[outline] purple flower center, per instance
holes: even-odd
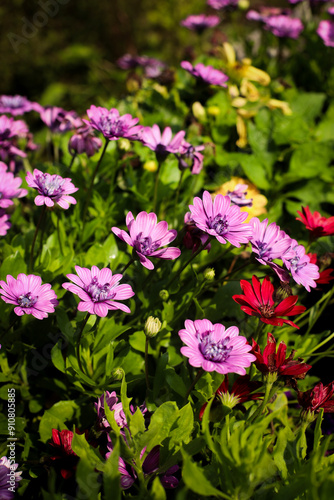
[[[149,255],[155,251],[160,245],[160,241],[157,241],[153,242],[151,237],[150,236],[146,237],[142,237],[140,232],[136,239],[135,244],[135,248],[136,250],[144,255]]]
[[[258,250],[260,259],[261,258],[269,258],[271,250],[272,250],[270,246],[268,249],[268,243],[259,241],[255,241],[255,244]]]
[[[290,260],[291,268],[293,271],[297,272],[305,266],[307,265],[307,262],[306,262],[299,264],[300,257],[296,256]]]
[[[253,199],[246,199],[246,197],[247,191],[243,192],[238,191],[234,190],[236,191],[228,191],[227,194],[230,198],[232,203],[235,205],[243,207],[252,207],[253,203]]]
[[[28,293],[20,295],[17,300],[19,306],[25,308],[29,308],[34,306],[34,305],[37,301],[38,297],[34,297],[29,291]]]
[[[128,128],[121,120],[116,118],[116,120],[112,113],[104,116],[102,116],[100,122],[101,129],[103,130],[104,135],[109,136],[122,137],[126,132]]]
[[[229,226],[226,215],[222,216],[223,215],[219,214],[214,217],[215,218],[209,217],[209,227],[215,231],[218,235],[224,235],[228,232]]]
[[[203,338],[199,346],[200,351],[205,359],[209,361],[218,362],[225,362],[228,358],[234,346],[227,347],[228,342],[230,341],[230,337],[226,337],[218,342],[212,342],[212,336],[213,335],[209,334]]]
[[[91,282],[86,289],[87,292],[90,296],[93,302],[101,302],[106,300],[110,300],[115,296],[115,292],[110,291],[112,288],[109,283],[101,284],[98,282],[97,277],[94,277]]]
[[[43,174],[37,177],[36,175],[36,180],[43,195],[49,197],[57,197],[62,194],[64,190],[62,187],[66,180],[58,176],[54,177],[48,174]]]
[[[11,132],[10,128],[5,128],[2,130],[0,130],[0,140],[3,141],[9,138],[11,133]]]
[[[21,96],[3,96],[1,99],[1,104],[5,107],[13,108],[15,109],[19,108],[24,105],[25,101],[25,99]]]

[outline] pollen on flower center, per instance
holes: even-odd
[[[266,304],[260,306],[259,309],[262,317],[266,318],[270,318],[274,316],[275,316],[275,314],[274,307]]]
[[[115,296],[115,292],[111,292],[111,287],[109,283],[101,284],[98,281],[96,277],[94,277],[91,282],[88,286],[86,290],[87,292],[90,296],[93,302],[100,302],[106,300],[110,300]]]
[[[214,217],[215,218],[209,217],[209,227],[214,230],[217,234],[222,235],[226,234],[228,232],[229,226],[226,215],[223,216],[219,214]]]
[[[107,135],[118,137],[122,136],[126,130],[126,128],[120,120],[115,119],[115,117],[111,114],[106,116],[101,117],[101,124],[104,131]]]
[[[58,176],[53,177],[48,174],[44,174],[37,177],[37,181],[39,186],[42,191],[44,196],[52,197],[56,197],[60,195],[64,191],[62,187],[66,180]]]
[[[308,264],[306,263],[308,262],[300,263],[299,264],[300,258],[296,256],[290,260],[291,268],[293,270],[297,272],[297,271],[301,269]]]
[[[34,306],[34,305],[37,301],[38,297],[33,296],[29,291],[28,293],[20,295],[17,300],[18,304],[20,307],[29,308]]]
[[[225,362],[228,358],[234,346],[227,347],[226,344],[230,341],[230,337],[226,337],[226,338],[217,342],[213,342],[210,334],[204,338],[201,342],[199,346],[201,352],[205,359],[209,361],[218,362]]]
[[[155,251],[160,245],[160,241],[154,242],[153,242],[151,237],[143,237],[141,236],[141,232],[136,239],[135,246],[136,250],[144,255],[149,255]]]

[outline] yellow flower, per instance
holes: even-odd
[[[234,49],[230,43],[223,43],[222,54],[228,68],[240,78],[245,78],[249,80],[257,82],[261,85],[265,86],[269,85],[271,80],[269,74],[251,65],[251,59],[245,58],[240,62],[236,61],[236,55]]]
[[[226,195],[230,192],[233,192],[235,188],[238,184],[243,184],[248,186],[247,189],[246,199],[252,199],[253,203],[251,207],[240,207],[241,212],[247,212],[249,215],[245,222],[247,222],[253,217],[258,216],[267,212],[265,206],[267,205],[268,201],[266,197],[260,193],[256,186],[251,183],[247,180],[242,178],[236,177],[231,177],[231,180],[221,185],[219,189],[213,193],[213,198],[218,194]]]

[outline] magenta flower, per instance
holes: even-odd
[[[318,266],[310,262],[310,257],[306,253],[305,249],[303,245],[298,245],[298,242],[295,240],[291,240],[291,249],[295,254],[291,257],[292,256],[286,257],[288,256],[283,257],[283,261],[288,270],[291,272],[292,277],[296,283],[303,285],[306,289],[306,290],[310,292],[310,287],[315,288],[317,287],[316,281],[320,276]]]
[[[291,9],[265,6],[260,6],[259,8],[259,12],[251,9],[247,12],[246,17],[248,20],[259,21],[265,22],[266,19],[271,16],[285,15],[289,15],[291,13]]]
[[[16,305],[14,312],[19,316],[26,314],[31,314],[38,319],[42,319],[47,317],[49,313],[53,313],[58,303],[57,297],[50,284],[41,284],[42,280],[39,276],[31,275],[27,275],[20,273],[16,279],[9,275],[6,278],[8,282],[0,281],[0,294],[5,302]]]
[[[138,118],[132,118],[131,114],[120,115],[118,110],[114,108],[109,109],[102,107],[96,107],[95,105],[91,105],[90,109],[87,110],[87,114],[89,118],[89,121],[85,120],[83,121],[103,134],[106,139],[112,140],[116,140],[120,138],[137,139],[137,135],[142,127],[136,124],[139,122]]]
[[[27,189],[19,189],[20,184],[21,186],[22,181],[19,177],[15,178],[13,173],[7,171],[8,168],[6,164],[0,161],[0,208],[6,208],[13,204],[12,198],[19,198],[27,195]]]
[[[40,206],[44,204],[48,207],[53,207],[56,202],[62,209],[68,209],[71,204],[76,204],[75,198],[69,195],[79,190],[72,183],[70,178],[63,178],[60,176],[55,174],[53,175],[39,171],[38,169],[34,169],[33,174],[29,172],[27,173],[26,178],[27,184],[31,187],[37,190],[39,194],[35,197],[35,205]]]
[[[15,496],[15,492],[11,490],[17,489],[18,485],[18,482],[22,479],[21,475],[22,471],[18,472],[14,472],[18,467],[18,463],[12,463],[15,461],[9,459],[4,455],[0,460],[0,498],[3,500],[13,500]],[[13,488],[9,489],[11,485],[9,481],[11,480],[12,478],[14,483]]]
[[[200,81],[207,84],[211,85],[215,85],[224,87],[228,86],[224,83],[228,80],[228,76],[222,72],[216,69],[209,65],[205,66],[204,64],[200,63],[194,66],[192,66],[190,62],[186,61],[181,61],[181,67],[190,73]]]
[[[69,151],[72,155],[86,153],[88,157],[92,156],[102,147],[102,143],[101,139],[95,136],[92,126],[86,125],[85,126],[78,128],[76,132],[70,139],[68,147]]]
[[[81,300],[78,305],[78,311],[87,311],[91,314],[95,314],[101,317],[106,317],[109,310],[120,310],[127,313],[131,312],[128,306],[120,302],[118,302],[133,297],[134,293],[130,285],[126,284],[118,285],[123,276],[120,274],[112,275],[112,271],[108,268],[102,268],[101,270],[96,266],[92,266],[91,270],[75,266],[76,271],[78,276],[69,273],[66,277],[74,283],[65,283],[61,286],[66,289],[79,296]]]
[[[288,258],[293,257],[294,253],[291,248],[292,239],[284,233],[276,223],[270,223],[268,226],[268,219],[264,219],[261,223],[258,218],[255,217],[250,220],[250,224],[252,225],[253,229],[252,235],[250,240],[252,247],[252,251],[259,255],[256,258],[260,263],[265,265],[276,259],[282,259],[284,255]]]
[[[334,47],[334,22],[327,20],[321,20],[319,24],[317,29],[317,33],[322,39],[325,45],[326,46],[330,47]],[[334,11],[333,9],[333,13],[334,15]]]
[[[122,402],[118,403],[118,399],[115,391],[111,392],[107,391],[101,395],[97,403],[93,403],[97,412],[99,430],[108,432],[111,430],[110,425],[105,415],[104,402],[104,395],[106,395],[106,402],[110,410],[114,412],[114,417],[117,424],[120,428],[124,428],[127,424],[125,415],[123,409]]]
[[[11,223],[7,221],[9,221],[9,215],[5,214],[4,210],[0,209],[0,236],[4,236],[10,228],[11,227]]]
[[[271,31],[275,36],[282,37],[286,37],[290,38],[297,39],[304,27],[302,23],[299,18],[292,18],[288,16],[284,15],[279,15],[277,16],[270,16],[264,19],[265,25],[265,29]]]
[[[189,359],[190,366],[199,367],[208,372],[216,371],[221,374],[234,373],[241,375],[246,375],[245,367],[249,367],[251,363],[257,358],[248,352],[253,348],[247,342],[246,338],[239,335],[239,329],[235,326],[225,329],[224,325],[218,323],[213,325],[208,319],[194,321],[188,320],[185,321],[185,329],[179,330],[179,336],[186,346],[181,348],[181,353]]]
[[[155,124],[151,127],[143,127],[140,135],[140,139],[143,144],[148,147],[155,152],[156,156],[159,161],[163,161],[167,157],[169,153],[179,153],[182,148],[182,143],[185,135],[185,131],[179,131],[172,139],[172,131],[170,127],[165,128],[162,134],[158,125]]]
[[[199,33],[203,32],[205,29],[214,27],[219,24],[220,20],[218,16],[213,15],[207,16],[203,14],[197,15],[189,15],[186,19],[182,20],[180,24],[185,27],[191,30],[195,31]]]
[[[166,67],[166,64],[159,60],[151,57],[145,56],[133,56],[129,54],[126,54],[117,60],[117,65],[124,70],[133,69],[139,66],[144,69],[144,75],[148,78],[156,78],[160,76],[163,71]]]
[[[40,117],[43,122],[49,127],[52,132],[61,132],[60,127],[63,122],[65,116],[67,111],[62,108],[54,106],[48,106],[44,107],[41,107],[40,113]],[[73,127],[70,126],[66,128],[68,130]]]
[[[209,192],[205,191],[203,195],[203,200],[197,197],[194,198],[194,205],[189,205],[191,212],[191,217],[198,228],[216,238],[220,243],[225,244],[228,240],[233,246],[240,247],[240,243],[248,243],[252,235],[252,228],[250,224],[243,223],[249,215],[245,212],[241,212],[238,206],[231,206],[231,201],[229,197],[218,194],[213,201]]]
[[[23,120],[17,120],[15,121],[12,117],[8,118],[5,114],[0,117],[0,145],[4,141],[16,136],[23,137],[28,133],[28,128],[26,124]]]
[[[131,212],[128,212],[126,219],[126,224],[130,234],[116,227],[111,228],[113,233],[134,248],[142,265],[150,270],[154,269],[154,265],[147,257],[155,257],[170,260],[174,260],[180,256],[181,252],[178,248],[174,247],[166,248],[161,248],[170,243],[177,237],[177,230],[168,230],[168,225],[166,221],[161,221],[157,224],[157,216],[154,212],[148,213],[143,211],[138,214],[135,220]]]
[[[191,168],[191,174],[196,175],[200,173],[202,169],[204,156],[199,152],[205,149],[205,145],[194,146],[184,140],[183,139],[179,152],[179,156],[177,156],[179,163],[179,168],[182,170],[186,168]]]
[[[207,4],[211,7],[216,10],[220,10],[230,8],[234,8],[238,7],[238,4],[239,0],[207,0]]]
[[[12,96],[8,95],[0,95],[0,113],[8,113],[12,115],[12,116],[16,116],[21,115],[32,110],[40,112],[41,107],[38,103],[29,101],[27,98],[19,95]]]

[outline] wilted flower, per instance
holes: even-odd
[[[225,82],[228,80],[228,76],[222,72],[209,65],[205,65],[201,63],[197,64],[194,67],[189,61],[181,61],[181,67],[190,73],[200,81],[209,85],[215,85],[224,87],[228,87]]]
[[[207,16],[203,14],[197,15],[191,15],[182,21],[181,20],[181,25],[189,29],[197,32],[202,33],[205,29],[214,27],[219,24],[220,20],[218,16],[210,15],[212,16]]]
[[[334,47],[334,22],[333,22],[329,20],[321,20],[317,29],[317,33],[322,39],[325,45],[326,46],[330,47]]]
[[[52,175],[47,173],[44,173],[37,169],[34,169],[33,174],[27,171],[26,180],[28,185],[37,190],[39,194],[36,197],[34,201],[37,206],[40,206],[44,204],[48,207],[53,207],[56,202],[62,209],[68,209],[71,204],[77,204],[76,199],[69,195],[79,190],[72,183],[70,178],[63,178],[57,174]]]
[[[328,383],[330,384],[324,386],[320,381],[314,388],[309,390],[305,392],[298,392],[298,400],[299,404],[303,407],[303,412],[312,412],[319,413],[320,409],[323,408],[325,413],[334,413],[334,400],[333,396],[334,392],[334,382]]]
[[[18,472],[14,472],[18,467],[18,463],[13,463],[12,464],[13,460],[9,460],[6,456],[2,456],[0,460],[0,498],[3,500],[10,500],[14,499],[15,495],[13,490],[17,489],[19,481],[23,478],[21,477],[22,471]]]
[[[0,236],[4,236],[10,228],[12,223],[8,222],[10,217],[3,211],[5,210],[0,209]]]
[[[168,224],[164,221],[157,222],[157,217],[155,213],[148,213],[143,211],[138,214],[136,220],[130,211],[126,217],[126,224],[130,234],[116,227],[111,228],[113,233],[134,248],[142,265],[151,271],[154,267],[153,263],[147,257],[155,257],[163,259],[172,260],[178,258],[181,252],[177,247],[161,248],[170,243],[177,237],[177,230],[168,230]]]
[[[189,205],[191,212],[191,216],[198,228],[216,238],[220,243],[225,244],[228,240],[233,246],[240,247],[240,243],[247,243],[251,237],[252,233],[251,225],[243,223],[247,217],[247,214],[240,212],[239,206],[231,206],[231,202],[228,196],[217,195],[213,201],[209,192],[205,191],[203,195],[203,200],[197,197],[194,198],[194,205]]]
[[[18,189],[22,182],[22,179],[18,177],[15,178],[12,172],[7,172],[8,168],[6,164],[0,161],[0,208],[6,208],[13,204],[12,198],[19,198],[27,195],[27,189]]]
[[[38,103],[29,101],[27,98],[19,95],[12,96],[8,95],[0,95],[0,113],[8,113],[12,115],[12,116],[16,116],[21,115],[32,110],[39,111],[41,110],[41,106]]]
[[[60,469],[61,476],[65,479],[67,479],[73,476],[77,464],[80,459],[72,449],[73,432],[65,429],[66,430],[59,431],[55,429],[52,429],[52,441],[50,445],[55,448],[57,454],[50,457],[51,460],[55,461]]]
[[[279,15],[277,16],[269,16],[264,20],[265,24],[265,29],[271,31],[275,36],[282,37],[286,37],[290,38],[297,39],[304,27],[302,23],[299,18],[292,18],[288,16],[284,15]]]
[[[41,277],[33,275],[27,275],[20,273],[16,279],[9,275],[6,278],[7,282],[3,281],[0,281],[0,296],[6,303],[15,304],[14,312],[19,316],[26,314],[31,314],[38,319],[42,320],[48,316],[48,313],[53,313],[58,303],[57,297],[50,284],[42,284]]]
[[[227,329],[221,324],[212,324],[208,319],[194,321],[188,320],[185,321],[185,329],[179,330],[179,336],[186,346],[181,348],[181,353],[188,358],[191,366],[204,368],[202,369],[209,372],[216,371],[222,374],[231,373],[246,374],[245,367],[249,367],[252,361],[256,359],[254,355],[250,354],[251,346],[247,343],[247,339],[239,335],[239,330],[235,325]]]
[[[288,358],[286,358],[287,345],[282,341],[279,345],[276,354],[276,341],[272,334],[268,332],[267,340],[267,344],[262,353],[258,344],[253,339],[252,346],[252,352],[256,357],[255,366],[265,375],[275,373],[279,376],[283,376],[301,379],[305,377],[306,372],[310,370],[312,366],[302,363],[302,360],[293,360],[296,351],[292,351]]]
[[[158,161],[163,161],[167,157],[169,153],[176,153],[180,152],[180,151],[185,134],[185,131],[179,131],[172,139],[172,131],[170,127],[166,127],[162,133],[162,135],[158,125],[155,124],[151,127],[143,127],[141,131],[140,138],[141,142],[155,152]]]
[[[112,140],[116,140],[120,138],[137,139],[137,135],[142,127],[136,124],[139,122],[138,118],[133,118],[130,114],[120,115],[118,110],[114,108],[109,109],[102,107],[97,107],[93,104],[87,111],[89,121],[85,120],[83,121],[103,134],[106,139]]]
[[[122,274],[112,275],[112,271],[108,268],[104,268],[100,270],[97,266],[92,266],[91,270],[78,266],[74,266],[78,276],[71,274],[65,276],[75,284],[69,283],[63,283],[62,287],[79,296],[81,300],[78,305],[78,311],[87,311],[91,314],[95,314],[101,317],[106,317],[109,310],[121,310],[127,313],[131,312],[128,306],[120,302],[133,296],[134,293],[130,285],[126,284],[118,285],[123,276]]]
[[[92,156],[101,148],[102,144],[101,139],[95,136],[94,132],[92,127],[87,125],[77,129],[76,133],[71,137],[68,145],[69,151],[72,155],[86,153],[88,157]]]
[[[334,235],[334,216],[327,218],[323,216],[318,212],[316,211],[312,214],[308,206],[302,208],[302,212],[298,211],[297,212],[301,217],[295,219],[301,221],[310,232],[312,239],[316,239],[323,236]]]
[[[235,295],[231,298],[240,305],[242,311],[249,315],[258,317],[264,323],[277,326],[281,326],[285,323],[297,328],[300,328],[291,321],[282,318],[281,316],[291,316],[300,314],[307,309],[303,306],[297,306],[295,305],[298,300],[298,296],[289,296],[275,306],[274,295],[274,286],[272,285],[268,276],[265,277],[261,285],[260,281],[256,276],[252,276],[252,286],[247,280],[241,280],[240,283],[244,295]]]

